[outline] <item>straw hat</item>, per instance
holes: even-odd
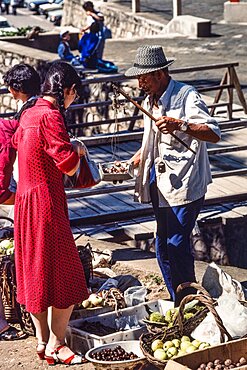
[[[162,46],[158,45],[143,45],[137,49],[137,52],[133,67],[129,68],[125,73],[126,76],[131,77],[137,76],[148,73],[165,68],[171,65],[175,60],[167,60],[163,50]]]

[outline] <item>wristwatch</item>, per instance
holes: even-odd
[[[186,132],[188,128],[188,121],[186,120],[185,119],[179,127],[179,131],[184,132]]]

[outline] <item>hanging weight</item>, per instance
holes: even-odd
[[[159,173],[163,173],[166,172],[166,167],[165,163],[161,161],[161,162],[158,163],[158,171]]]

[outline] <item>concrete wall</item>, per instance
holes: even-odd
[[[96,9],[103,12],[105,20],[105,25],[111,29],[113,38],[122,38],[126,37],[129,38],[137,36],[150,36],[158,34],[165,29],[165,26],[158,22],[146,19],[140,15],[133,14],[130,8],[130,12],[126,12],[126,8],[124,8],[119,4],[112,2],[110,3],[100,2],[94,2]],[[64,11],[64,15],[62,21],[62,27],[68,26],[72,26],[80,28],[86,24],[86,16],[82,6],[83,1],[79,0],[65,0]]]
[[[247,2],[242,1],[237,3],[233,3],[233,2],[228,1],[224,3],[224,18],[225,22],[230,23],[247,23]]]

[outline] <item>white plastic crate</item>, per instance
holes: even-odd
[[[121,341],[140,339],[139,338],[141,334],[147,331],[145,324],[141,320],[149,315],[145,306],[146,306],[153,311],[158,311],[163,314],[170,308],[174,307],[173,302],[162,300],[150,301],[128,308],[100,315],[94,317],[86,318],[70,321],[66,333],[66,340],[70,348],[75,352],[81,354],[85,354],[89,349],[100,346],[104,344]],[[116,327],[115,323],[117,319],[130,317],[130,320],[138,322],[140,326],[135,328],[122,331],[116,331],[115,333],[103,336],[100,336],[83,331],[83,322],[99,322],[104,325],[114,328]]]
[[[102,307],[96,307],[90,308],[84,309],[86,308],[74,309],[72,312],[70,320],[76,320],[82,318],[86,318],[95,316],[103,314],[114,311],[114,307],[112,306],[106,306]]]

